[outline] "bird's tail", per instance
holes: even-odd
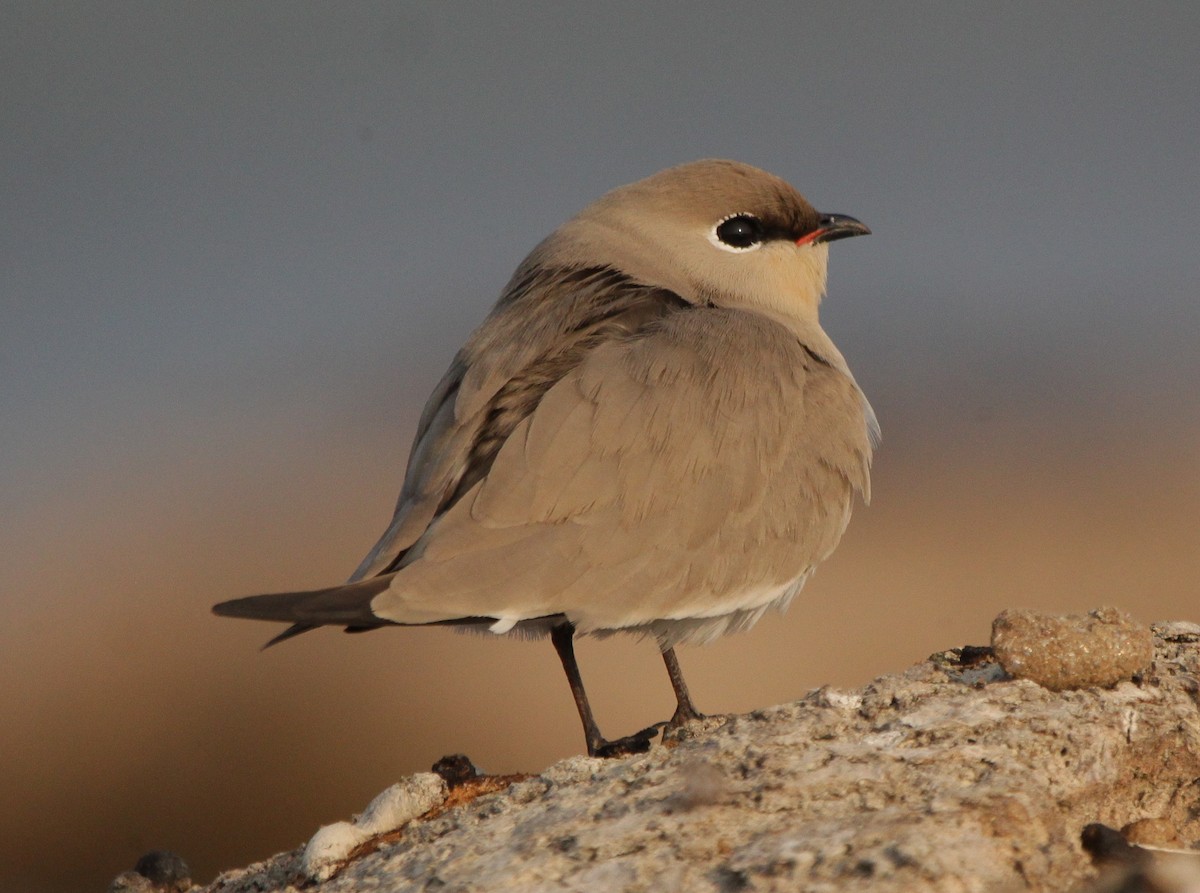
[[[258,595],[229,600],[215,605],[212,610],[219,616],[272,621],[287,622],[292,625],[262,647],[266,648],[322,625],[343,625],[349,631],[360,631],[392,624],[374,615],[370,605],[376,595],[388,588],[393,575],[389,574],[353,583],[319,590]]]

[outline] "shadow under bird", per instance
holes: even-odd
[[[610,742],[602,737],[589,706],[573,650],[574,635],[626,632],[653,638],[660,648],[678,704],[667,729],[697,717],[672,647],[750,628],[769,608],[784,609],[845,532],[856,493],[869,500],[869,467],[878,436],[877,420],[842,356],[818,323],[830,242],[870,231],[853,217],[819,213],[787,182],[754,167],[731,161],[705,160],[672,168],[604,195],[544,240],[518,267],[494,308],[458,353],[423,410],[392,523],[346,584],[314,591],[250,596],[215,605],[218,615],[292,623],[271,644],[325,624],[360,631],[386,626],[449,626],[524,638],[550,636],[562,662],[584,727],[588,754],[607,756],[646,750],[662,724]]]

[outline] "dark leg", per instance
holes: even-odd
[[[573,644],[574,628],[569,624],[552,627],[551,637],[563,667],[582,722],[589,753],[594,756],[594,745],[602,739],[590,707],[574,653]]]
[[[700,713],[692,703],[684,677],[672,647],[662,652],[662,656],[673,688],[677,699],[677,707],[671,719],[666,725],[665,732],[676,729],[691,720],[704,718],[704,714]]]
[[[649,749],[651,740],[658,735],[658,726],[650,727],[630,736],[612,741],[606,741],[601,735],[590,708],[573,648],[574,627],[568,622],[552,628],[551,638],[564,669],[583,725],[589,756],[612,757],[644,752]]]

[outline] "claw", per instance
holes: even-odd
[[[588,742],[589,756],[603,758],[613,758],[646,752],[650,749],[652,741],[656,738],[664,724],[659,723],[630,735],[610,741],[599,739]]]

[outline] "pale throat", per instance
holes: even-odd
[[[790,244],[779,244],[763,250],[771,252],[760,258],[752,282],[743,282],[737,293],[749,304],[773,315],[792,319],[808,325],[818,325],[818,309],[826,287],[828,252],[828,245],[794,246]]]

